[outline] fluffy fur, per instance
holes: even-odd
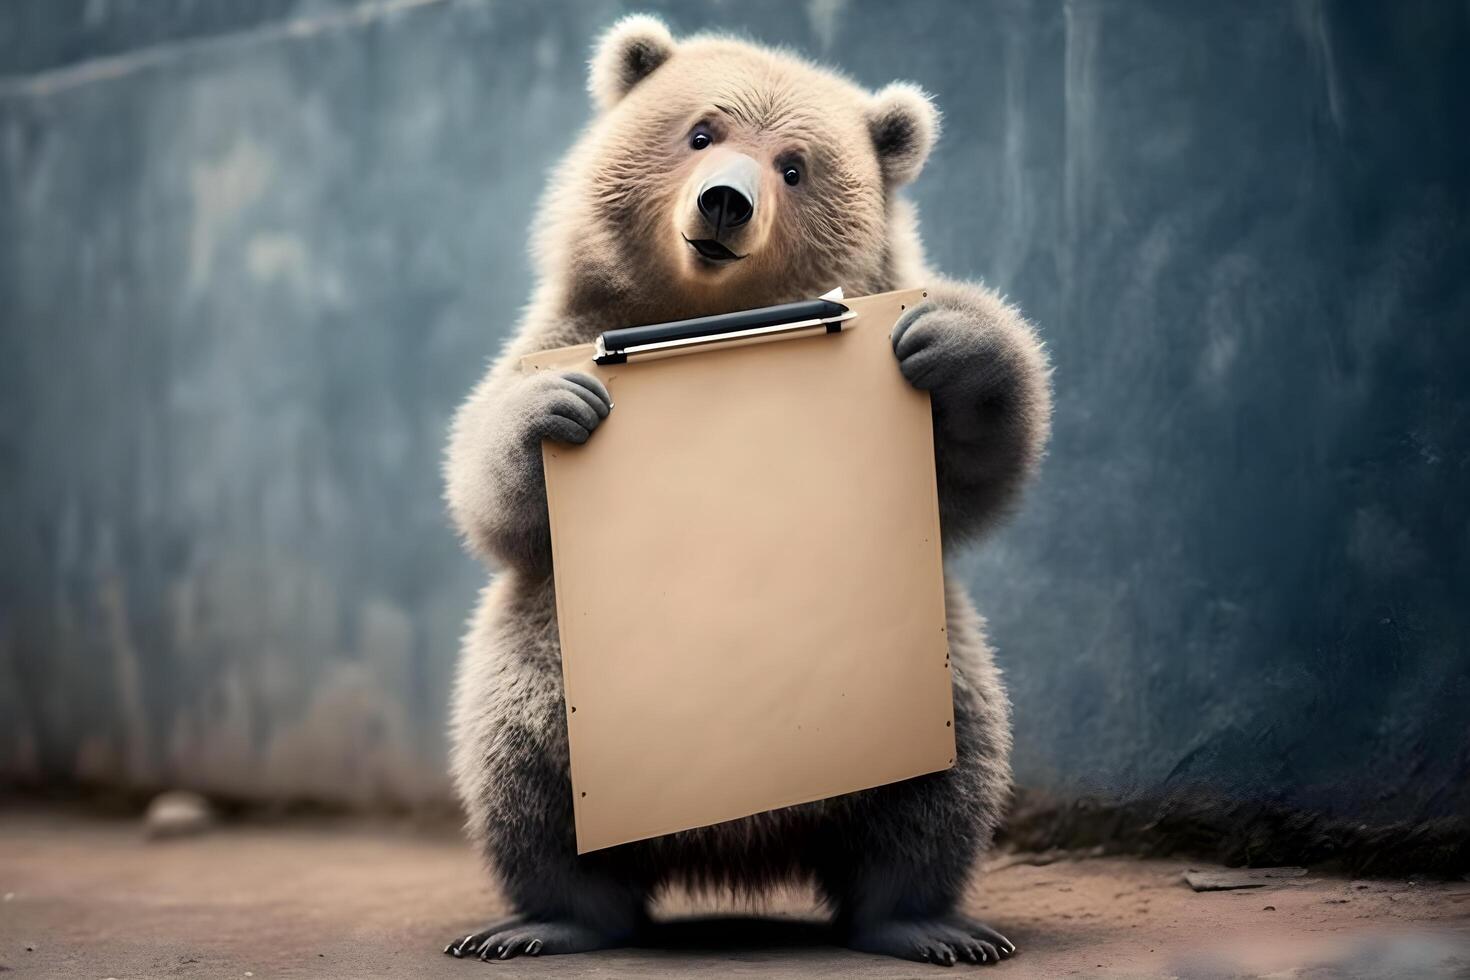
[[[936,962],[994,962],[1015,950],[999,933],[956,915],[956,904],[1001,815],[1009,790],[1007,701],[978,617],[964,591],[950,582],[947,593],[957,748],[956,766],[943,773],[580,856],[575,853],[565,717],[540,442],[586,440],[613,407],[603,387],[585,376],[521,376],[514,365],[530,351],[591,340],[601,330],[813,297],[840,283],[854,296],[926,284],[931,301],[908,314],[893,331],[897,370],[932,393],[944,545],[949,551],[1003,514],[1041,457],[1049,426],[1049,368],[1032,328],[993,291],[944,279],[925,268],[915,217],[898,190],[918,175],[938,133],[938,113],[918,88],[895,84],[876,94],[788,54],[717,36],[674,41],[662,24],[647,17],[623,21],[605,36],[592,60],[590,87],[602,110],[553,176],[537,222],[538,286],[517,334],[455,417],[446,466],[449,509],[470,547],[497,568],[465,639],[453,712],[453,772],[470,830],[519,914],[451,944],[450,953],[488,958],[589,949],[626,942],[644,921],[650,896],[668,882],[756,891],[781,880],[811,879],[831,904],[840,933],[854,948]],[[740,228],[713,227],[697,208],[696,191],[731,160],[755,159],[764,173],[754,217]],[[713,236],[737,258],[713,262],[689,244]],[[710,135],[708,146],[690,145],[694,131]]]

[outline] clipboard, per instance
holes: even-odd
[[[839,302],[833,297],[730,315],[609,331],[592,343],[523,357],[521,370],[581,370],[602,379],[615,408],[583,446],[543,443],[578,853],[590,851],[849,793],[948,768],[954,761],[953,710],[930,401],[898,371],[888,335],[901,313],[928,295],[916,288]]]

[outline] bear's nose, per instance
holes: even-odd
[[[711,167],[703,176],[696,199],[698,211],[714,230],[717,239],[723,230],[740,227],[752,219],[757,203],[762,170],[756,160],[743,153],[731,152],[709,160]]]
[[[741,226],[750,220],[754,209],[752,202],[738,189],[726,184],[718,184],[706,188],[698,197],[698,207],[704,217],[715,229],[716,237],[722,229]]]

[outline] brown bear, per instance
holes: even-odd
[[[518,914],[450,944],[447,953],[484,959],[581,951],[628,943],[647,921],[650,898],[663,885],[719,886],[752,893],[786,880],[810,880],[831,907],[837,936],[856,949],[939,963],[994,963],[1016,950],[999,932],[958,914],[957,903],[1003,811],[1009,790],[1009,708],[979,617],[959,584],[946,586],[958,758],[950,770],[856,793],[586,854],[576,854],[541,442],[585,442],[614,407],[605,387],[585,374],[519,374],[518,358],[539,349],[589,342],[603,330],[812,298],[840,284],[852,296],[925,285],[930,298],[894,328],[895,369],[932,396],[940,511],[946,554],[996,521],[1038,464],[1050,427],[1049,369],[1034,331],[1016,311],[981,285],[944,280],[925,267],[914,213],[900,191],[919,174],[938,135],[938,113],[919,88],[897,83],[872,94],[831,70],[741,40],[703,35],[677,42],[659,21],[638,15],[621,21],[602,38],[591,62],[590,89],[600,111],[552,177],[536,223],[537,286],[517,333],[454,420],[446,465],[448,506],[470,547],[497,568],[464,640],[452,719],[453,772],[473,836]]]

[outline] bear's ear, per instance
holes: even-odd
[[[886,182],[893,186],[908,184],[919,175],[938,137],[940,128],[940,114],[929,95],[915,85],[899,82],[887,86],[874,95],[866,111],[867,124]]]
[[[661,65],[674,53],[676,44],[668,28],[656,18],[646,15],[631,15],[621,19],[603,34],[596,46],[590,63],[589,90],[599,109],[605,111],[613,107],[627,92]]]

